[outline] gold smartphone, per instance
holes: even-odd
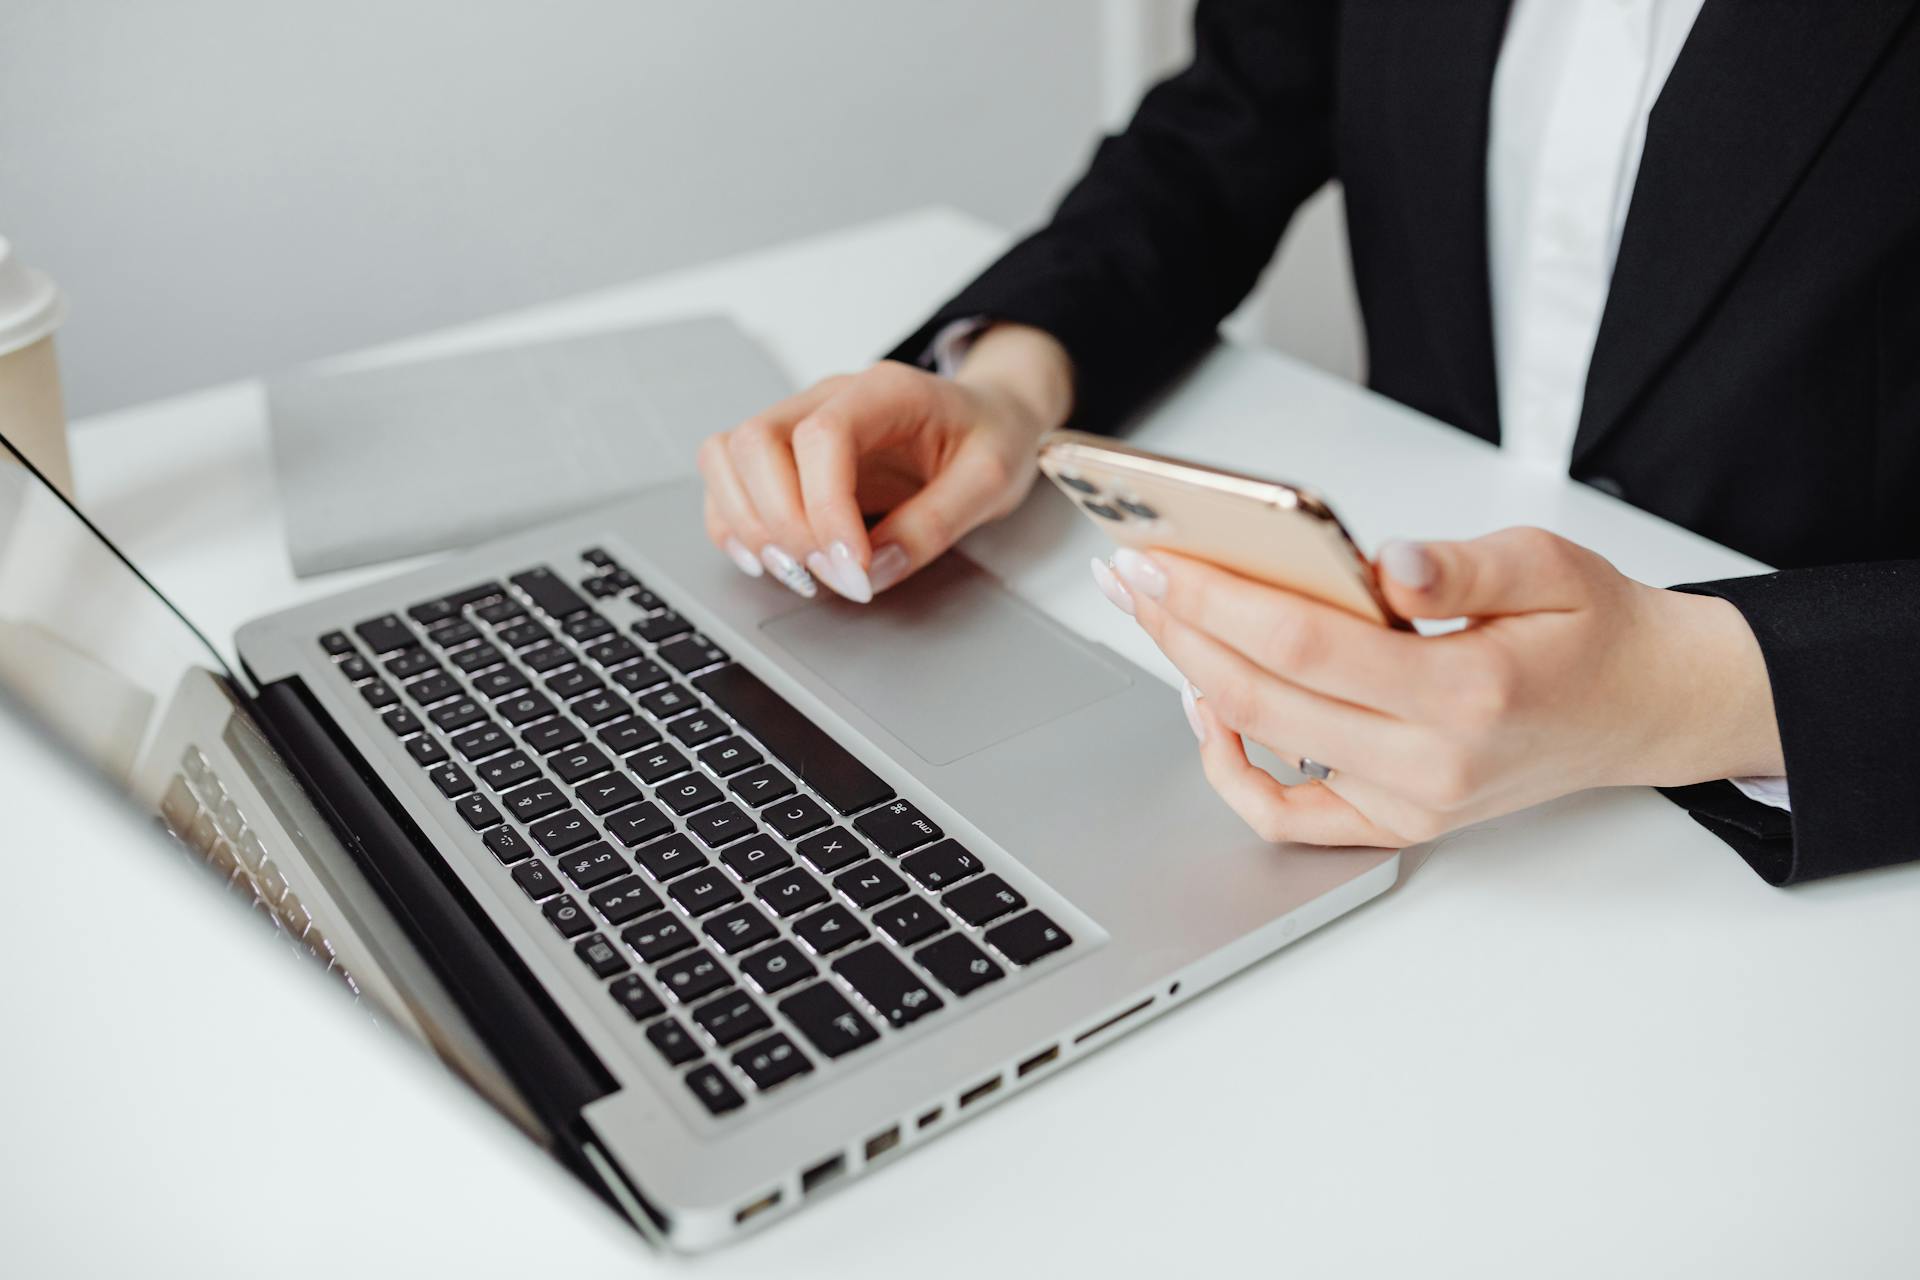
[[[1322,496],[1299,486],[1192,463],[1125,446],[1105,438],[1072,431],[1055,431],[1041,441],[1039,467],[1087,517],[1117,543],[1141,549],[1160,548],[1204,560],[1243,575],[1307,595],[1382,625],[1404,629],[1411,627],[1390,608],[1380,592],[1372,566]]]

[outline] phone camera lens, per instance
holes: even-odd
[[[1121,511],[1100,502],[1088,499],[1082,502],[1085,509],[1097,516],[1110,521],[1121,522],[1126,518]]]
[[[1092,482],[1072,473],[1062,472],[1057,475],[1060,482],[1079,492],[1090,495],[1097,495],[1099,491],[1098,486]]]
[[[1119,496],[1116,500],[1116,505],[1123,511],[1143,520],[1152,521],[1159,519],[1159,514],[1155,509],[1140,501]]]

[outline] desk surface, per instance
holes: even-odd
[[[889,1275],[1294,1271],[1306,1275],[1913,1274],[1920,1237],[1906,1194],[1920,1172],[1920,1047],[1903,988],[1920,961],[1920,872],[1896,869],[1778,892],[1654,793],[1625,790],[1577,796],[1443,840],[1394,893],[875,1178],[702,1265],[708,1275]],[[1582,487],[1515,468],[1491,448],[1282,358],[1226,348],[1210,358],[1138,434],[1143,442],[1313,482],[1331,494],[1366,545],[1396,534],[1457,537],[1520,521],[1543,524],[1593,545],[1634,575],[1662,583],[1751,571],[1751,563]],[[262,397],[247,383],[81,423],[74,446],[81,495],[105,526],[221,641],[247,616],[361,580],[361,572],[296,584],[287,568],[266,456]],[[699,311],[730,312],[802,381],[865,362],[1006,243],[994,229],[932,210],[518,314],[387,350],[381,359]],[[1061,620],[1165,673],[1136,630],[1096,599],[1084,569],[1096,538],[1057,503],[1038,502],[969,542],[968,551]],[[1195,767],[1188,742],[1167,743],[1169,767]],[[680,1265],[638,1253],[636,1272]]]

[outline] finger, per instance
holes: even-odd
[[[1007,462],[988,448],[977,446],[962,450],[919,491],[889,514],[872,532],[874,591],[880,591],[926,565],[972,529],[999,514],[1017,480]]]
[[[1131,590],[1156,598],[1168,613],[1238,651],[1253,663],[1293,683],[1345,701],[1404,716],[1416,713],[1439,677],[1432,647],[1417,635],[1391,630],[1300,594],[1253,580],[1195,559],[1163,551],[1148,553],[1121,547],[1112,562]]]
[[[1379,564],[1382,589],[1390,604],[1403,616],[1425,618],[1482,617],[1577,608],[1587,601],[1592,573],[1606,562],[1586,549],[1539,528],[1515,527],[1465,542],[1389,542],[1380,549]]]
[[[842,595],[863,603],[873,596],[868,571],[872,551],[857,495],[860,456],[916,429],[928,416],[922,380],[903,368],[882,365],[846,383],[839,392],[820,403],[793,427],[792,447],[805,512],[817,550],[808,565]]]
[[[714,435],[703,442],[696,456],[697,465],[705,482],[707,500],[713,510],[713,517],[728,533],[749,548],[757,548],[768,541],[769,535],[734,471],[724,435]]]
[[[765,571],[761,561],[734,535],[721,514],[717,500],[709,489],[705,497],[703,512],[705,528],[709,539],[732,560],[736,567],[749,577],[761,577]]]
[[[1211,787],[1258,836],[1271,843],[1299,842],[1327,846],[1374,846],[1397,847],[1405,841],[1376,825],[1336,792],[1316,781],[1288,787],[1248,760],[1243,741],[1212,714],[1204,697],[1198,699],[1198,715],[1207,733],[1200,752],[1204,771]]]
[[[797,593],[810,598],[818,589],[803,563],[814,549],[810,527],[806,521],[790,446],[790,427],[770,419],[754,419],[724,436],[727,454],[743,491],[767,537],[756,549],[771,574]]]

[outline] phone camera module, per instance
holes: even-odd
[[[1084,500],[1082,504],[1086,510],[1103,519],[1116,522],[1122,522],[1127,518],[1121,511],[1103,503],[1089,499]]]
[[[1057,477],[1061,483],[1081,493],[1096,496],[1100,493],[1096,484],[1080,476],[1067,472],[1060,472]]]
[[[1159,514],[1154,508],[1140,501],[1122,496],[1115,499],[1115,504],[1123,511],[1140,519],[1148,521],[1155,521],[1160,518]]]

